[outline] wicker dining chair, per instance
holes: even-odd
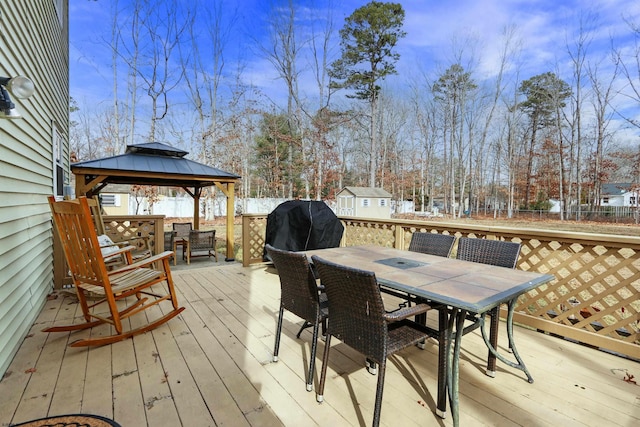
[[[173,253],[174,265],[175,265],[177,257],[175,253],[175,249],[174,245],[176,233],[175,231],[164,231],[164,241],[163,243],[164,251],[170,251]]]
[[[216,249],[216,230],[200,231],[202,230],[190,230],[187,238],[188,244],[182,244],[182,256],[190,265],[191,258],[203,256],[214,257],[216,262],[218,261],[218,257]]]
[[[417,252],[436,256],[449,257],[452,251],[456,238],[454,235],[450,235],[426,232],[414,232],[411,239],[408,250],[413,252]],[[411,306],[411,299],[409,295],[407,300],[399,303],[400,307]],[[424,343],[420,343],[419,346],[424,349]],[[426,322],[426,319],[421,320]]]
[[[426,304],[420,304],[392,312],[386,313],[375,274],[371,272],[333,263],[313,255],[312,261],[327,294],[330,317],[327,327],[327,333],[317,401],[322,403],[332,337],[334,336],[347,345],[360,352],[367,358],[378,365],[378,375],[373,422],[373,426],[379,426],[387,357],[425,339],[431,335],[425,327],[407,318],[425,313],[432,308]]]
[[[273,361],[277,362],[278,358],[284,311],[285,309],[305,320],[296,337],[300,338],[302,331],[308,327],[313,327],[309,367],[306,384],[307,391],[312,391],[319,329],[321,324],[324,331],[328,314],[326,296],[318,285],[312,269],[305,254],[278,249],[268,244],[265,248],[278,273],[281,286],[281,298],[274,346]]]
[[[456,238],[454,235],[450,235],[426,232],[414,232],[412,236],[408,250],[413,252],[417,252],[439,256],[449,257],[455,242]]]
[[[167,251],[173,251],[174,249],[174,240],[176,235],[176,231],[164,231],[164,250]]]
[[[506,241],[461,237],[458,242],[457,255],[458,259],[507,268],[515,268],[517,263],[521,247],[521,243]]]
[[[517,263],[521,248],[521,244],[516,242],[463,237],[458,240],[457,259],[514,269]],[[499,306],[489,311],[490,319],[490,329],[491,343],[494,348],[497,348],[497,342],[499,322]],[[496,366],[496,357],[489,351],[487,365],[487,374],[494,377]],[[469,328],[464,331],[465,334],[476,328]],[[508,346],[511,348],[511,341]]]
[[[190,222],[186,222],[184,223],[174,223],[172,224],[173,230],[175,233],[175,238],[178,239],[188,239],[189,237],[189,233],[193,228],[192,223]]]

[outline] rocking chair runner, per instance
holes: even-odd
[[[55,225],[59,233],[68,265],[82,310],[85,322],[66,326],[56,326],[45,329],[44,332],[59,332],[83,330],[105,323],[112,324],[117,334],[85,339],[73,342],[70,346],[94,346],[114,343],[153,329],[166,322],[183,311],[185,307],[179,307],[169,265],[169,259],[173,253],[168,251],[108,272],[101,252],[87,199],[83,196],[76,200],[56,202],[54,197],[50,196],[49,201]],[[166,314],[139,328],[127,331],[123,331],[122,320],[156,305],[165,300],[171,301],[173,309]],[[120,311],[117,306],[117,302],[135,295],[135,302]],[[100,296],[100,299],[89,304],[87,296],[91,293]],[[168,291],[164,294],[156,293],[164,282]],[[106,302],[109,311],[99,315],[98,308],[103,308]],[[135,247],[129,246],[121,251],[130,251]]]

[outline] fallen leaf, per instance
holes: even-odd
[[[628,383],[631,383],[637,385],[637,383],[634,379],[634,375],[631,374],[627,372],[623,380]]]
[[[25,373],[34,373],[38,370],[35,368],[30,368],[26,370],[25,369]]]

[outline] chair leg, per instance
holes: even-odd
[[[116,304],[115,298],[113,294],[108,294],[105,296],[108,307],[109,306],[113,323],[112,324],[117,333],[118,334],[122,334],[123,330],[121,318],[121,315]],[[137,301],[142,301],[139,297]]]
[[[317,320],[313,326],[313,336],[311,345],[310,360],[310,364],[308,374],[306,389],[309,393],[313,388],[313,383],[315,366],[315,362],[317,347],[317,343],[319,332],[319,328],[320,324],[319,319],[315,319]]]
[[[372,425],[375,427],[379,426],[381,413],[381,408],[383,392],[385,372],[386,370],[386,356],[379,364],[379,368],[377,386],[374,413]]]
[[[76,286],[76,292],[80,305],[82,309],[83,315],[86,322],[91,322],[92,317],[91,319],[90,311],[89,309],[85,292],[83,289],[78,289]]]
[[[301,335],[301,334],[305,329],[313,326],[313,324],[305,320],[300,329],[296,335],[296,338],[299,339]]]
[[[330,346],[331,338],[331,334],[328,333],[326,339],[321,372],[320,381],[316,398],[317,402],[322,403],[323,401],[323,396],[324,388],[326,377],[326,373],[328,365]]]
[[[280,306],[277,325],[276,333],[275,337],[275,341],[273,357],[273,362],[277,362],[278,361],[278,357],[280,341],[282,325],[284,307]]]
[[[415,317],[415,322],[423,326],[426,326],[427,318],[427,313],[423,313],[416,316]],[[416,342],[416,346],[422,350],[426,349],[426,340],[423,339],[423,340],[417,343]]]
[[[366,368],[368,372],[372,375],[376,375],[378,371],[376,362],[368,358],[366,358],[365,363]]]

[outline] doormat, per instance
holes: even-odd
[[[17,424],[11,424],[10,427],[121,427],[119,424],[112,420],[98,415],[80,414],[73,414],[71,415],[63,415],[48,417]]]

